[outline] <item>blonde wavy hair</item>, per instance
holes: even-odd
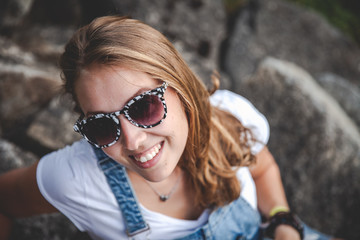
[[[187,142],[179,165],[188,174],[190,182],[195,190],[195,204],[201,207],[221,206],[238,198],[240,194],[240,185],[236,175],[237,167],[251,165],[255,159],[250,150],[250,144],[254,141],[250,131],[229,113],[220,110],[211,106],[209,100],[209,96],[218,87],[218,78],[214,75],[213,80],[216,84],[212,90],[208,91],[202,81],[198,79],[166,37],[153,28],[137,20],[116,16],[108,16],[95,19],[89,24],[79,29],[68,42],[62,55],[60,61],[65,90],[72,95],[77,104],[76,94],[74,90],[74,84],[81,70],[94,63],[98,64],[122,66],[134,70],[146,73],[156,80],[166,81],[177,93],[184,107],[189,126],[189,132]],[[76,110],[81,112],[80,108],[76,105]]]

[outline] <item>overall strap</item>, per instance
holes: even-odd
[[[131,237],[145,231],[149,230],[149,227],[144,220],[139,208],[136,198],[133,193],[133,190],[130,184],[126,171],[125,167],[121,165],[109,157],[99,148],[93,147],[95,153],[99,164],[105,175],[108,183],[110,187],[114,194],[125,221],[127,234],[130,238]]]

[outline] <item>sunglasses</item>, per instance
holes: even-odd
[[[167,113],[167,109],[164,97],[168,84],[164,82],[161,86],[143,93],[133,98],[119,111],[108,113],[101,113],[93,115],[85,119],[81,115],[74,125],[74,131],[79,133],[90,143],[96,147],[101,148],[105,148],[111,146],[116,143],[120,137],[121,131],[121,125],[118,116],[123,114],[129,122],[138,127],[143,128],[151,128],[160,124],[166,117]]]

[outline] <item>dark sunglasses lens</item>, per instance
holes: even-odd
[[[129,115],[136,123],[149,126],[157,123],[163,118],[164,114],[164,108],[163,104],[158,96],[154,95],[145,95],[145,96],[131,105],[128,111]]]
[[[117,125],[112,119],[105,117],[102,118],[94,119],[86,123],[82,130],[84,134],[90,141],[97,144],[101,146],[109,144],[116,140],[117,134]]]

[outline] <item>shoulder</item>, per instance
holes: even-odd
[[[76,178],[81,177],[82,170],[81,166],[85,168],[90,164],[96,164],[96,158],[94,153],[90,145],[84,140],[80,140],[72,145],[48,154],[42,157],[38,165],[37,172],[37,178],[49,178],[53,180],[57,180],[57,178],[61,178],[63,180],[73,180]],[[59,182],[55,182],[52,184],[56,184]]]
[[[234,115],[243,125],[251,130],[255,137],[258,141],[252,149],[254,153],[258,153],[268,141],[270,133],[270,130],[268,122],[264,115],[247,99],[240,95],[235,93],[228,90],[218,90],[210,97],[210,101],[212,105],[228,112]]]
[[[86,212],[86,186],[89,174],[95,177],[97,169],[98,169],[95,155],[90,145],[86,141],[82,140],[72,145],[46,155],[39,162],[36,172],[36,177],[38,186],[41,193],[47,201],[70,218],[78,227],[80,229],[84,229],[80,224],[82,220],[75,218],[80,217],[86,217],[76,213]]]
[[[211,104],[221,109],[229,112],[239,119],[242,123],[248,127],[255,126],[264,128],[268,127],[267,121],[264,115],[258,111],[252,103],[247,99],[240,95],[235,93],[228,90],[217,90],[210,98]]]

